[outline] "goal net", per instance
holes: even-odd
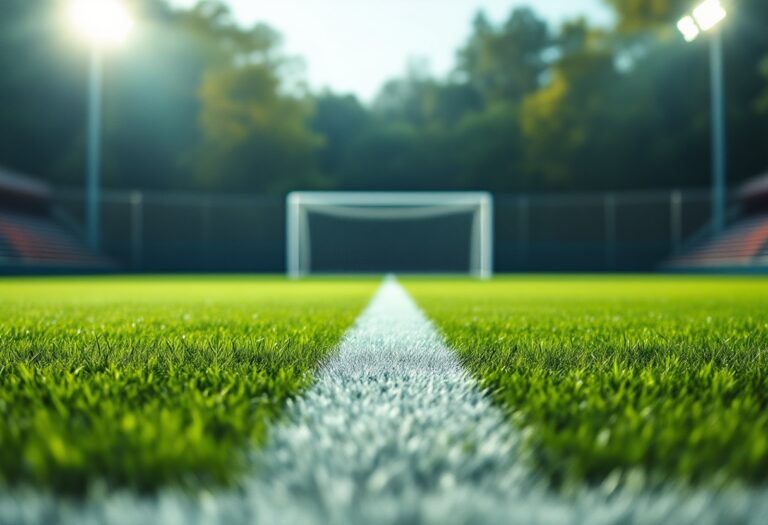
[[[485,279],[492,276],[493,240],[493,202],[490,194],[479,192],[414,193],[383,192],[292,192],[287,197],[286,243],[287,247],[287,273],[292,278],[299,278],[314,273],[466,273]]]

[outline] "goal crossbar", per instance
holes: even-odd
[[[396,221],[438,218],[460,214],[472,214],[472,223],[470,245],[470,273],[479,278],[486,279],[491,277],[493,272],[493,199],[489,193],[481,192],[292,192],[287,196],[286,219],[286,255],[288,276],[295,279],[309,274],[311,267],[309,214],[313,213],[337,218],[357,220],[379,220]]]

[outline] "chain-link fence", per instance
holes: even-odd
[[[644,271],[653,269],[666,258],[682,249],[685,242],[708,224],[711,211],[711,200],[709,191],[691,190],[687,191],[599,193],[522,196],[501,195],[496,197],[496,262],[499,270],[530,271]]]
[[[684,245],[685,241],[707,225],[711,211],[710,193],[703,190],[535,195],[496,195],[495,200],[495,266],[497,271],[650,271]],[[185,194],[180,193],[107,191],[102,194],[101,248],[125,270],[156,272],[283,272],[285,267],[285,202],[281,196]],[[74,189],[56,193],[56,206],[60,217],[68,217],[74,228],[83,221],[83,193]]]

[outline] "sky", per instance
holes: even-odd
[[[472,20],[479,9],[483,9],[492,21],[501,22],[515,5],[529,4],[542,16],[556,24],[569,17],[586,14],[595,23],[609,23],[611,16],[601,0],[531,0],[527,2],[511,0],[228,0],[236,17],[243,24],[265,22],[283,34],[285,52],[303,57],[306,76],[311,87],[316,90],[328,87],[336,92],[357,94],[364,101],[371,101],[384,81],[403,74],[409,61],[426,59],[432,74],[442,77],[454,67],[456,51],[469,35]],[[185,6],[193,4],[196,0],[171,0],[175,5]]]

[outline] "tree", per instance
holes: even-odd
[[[419,133],[412,127],[402,123],[387,124],[383,123],[372,128],[354,143],[344,167],[342,185],[345,189],[366,190],[400,190],[411,189],[422,180],[423,174],[419,173],[415,160],[418,154]]]
[[[321,140],[308,129],[312,106],[295,78],[295,63],[281,54],[279,34],[267,27],[240,28],[223,2],[206,0],[187,10],[172,10],[164,0],[132,0],[132,8],[142,22],[141,38],[131,39],[125,47],[112,53],[105,65],[104,150],[103,182],[106,187],[243,189],[276,191],[311,178],[315,172],[313,154]],[[87,49],[60,30],[61,5],[57,0],[10,0],[0,3],[0,94],[4,101],[0,113],[0,139],[0,163],[61,183],[81,185],[84,161],[84,147]]]
[[[417,60],[411,60],[403,77],[390,80],[385,83],[380,90],[373,104],[373,111],[380,117],[388,121],[404,122],[414,126],[423,126],[433,122],[436,102],[436,93],[439,88],[439,83],[429,75],[427,64],[423,61]]]
[[[142,21],[142,36],[109,57],[105,70],[104,185],[112,187],[281,192],[291,188],[390,189],[481,189],[511,191],[699,186],[709,184],[709,76],[707,35],[688,45],[676,33],[675,20],[693,5],[686,0],[605,0],[617,13],[617,27],[597,32],[582,20],[571,21],[554,31],[530,9],[515,9],[501,26],[493,24],[481,13],[476,17],[469,39],[457,54],[455,70],[445,78],[433,77],[423,61],[412,61],[404,75],[385,84],[372,106],[363,105],[353,97],[324,92],[313,96],[307,91],[299,63],[282,52],[280,35],[266,26],[240,27],[221,0],[203,0],[190,9],[171,9],[164,0],[131,0]],[[57,28],[58,0],[4,0],[0,10],[0,163],[66,185],[83,183],[87,52]],[[763,170],[768,162],[764,138],[768,133],[768,4],[763,0],[742,0],[731,5],[723,31],[726,55],[729,179],[734,184]]]
[[[273,68],[266,64],[253,63],[246,65],[235,65],[206,73],[201,90],[203,139],[199,152],[198,174],[206,186],[219,189],[280,192],[302,185],[313,186],[312,178],[317,175],[314,165],[314,154],[323,141],[309,129],[308,124],[311,117],[311,106],[304,100],[280,93],[280,83]]]
[[[417,127],[448,126],[455,125],[469,112],[480,110],[484,104],[481,94],[468,82],[458,79],[437,80],[428,74],[428,69],[424,61],[411,61],[403,77],[390,80],[383,85],[372,107],[373,112],[379,117],[390,122],[404,122]]]
[[[605,0],[616,12],[618,20],[617,30],[625,34],[630,34],[648,31],[654,31],[669,35],[675,30],[674,23],[692,8],[693,4],[692,0],[635,0],[631,1],[621,0]]]
[[[767,54],[761,63],[760,67],[760,71],[765,83],[765,87],[758,100],[756,105],[759,112],[764,115],[768,115],[768,56]]]
[[[518,8],[513,11],[504,25],[497,29],[492,26],[482,12],[477,15],[474,24],[473,33],[466,45],[458,53],[458,69],[468,81],[487,101],[504,99],[519,101],[522,97],[539,88],[541,75],[546,69],[544,52],[552,44],[547,24],[543,21],[529,8]]]
[[[655,152],[660,154],[654,173],[664,172],[669,183],[676,179],[688,185],[704,185],[709,183],[709,167],[705,164],[709,154],[709,125],[708,43],[709,35],[705,34],[692,44],[685,43],[676,30],[675,23],[684,13],[689,13],[696,3],[685,0],[637,0],[630,2],[607,0],[617,12],[618,28],[614,44],[617,54],[626,54],[628,48],[638,51],[632,74],[653,92],[667,114],[678,116],[673,123],[671,117],[650,133],[658,140],[661,132],[669,139],[666,144],[657,148]],[[735,184],[763,170],[768,163],[768,154],[761,139],[768,131],[766,119],[760,119],[753,102],[759,99],[762,87],[758,64],[768,48],[768,34],[764,29],[768,23],[768,4],[762,0],[743,0],[739,2],[724,2],[730,14],[720,28],[724,40],[727,93],[726,105],[729,155],[728,160],[729,183]]]
[[[104,156],[104,184],[113,187],[153,189],[192,189],[199,187],[184,162],[184,155],[195,149],[201,138],[197,125],[200,109],[198,90],[204,74],[213,59],[209,55],[212,44],[201,38],[190,24],[190,13],[172,11],[164,2],[143,1],[133,8],[141,22],[141,33],[130,39],[123,48],[111,53],[105,64]],[[76,158],[80,158],[82,148],[75,149]]]
[[[311,124],[311,129],[325,140],[319,153],[318,166],[321,172],[329,178],[340,176],[344,166],[348,159],[351,147],[359,137],[367,133],[373,123],[373,117],[354,95],[336,95],[330,92],[326,92],[314,98],[315,111]]]
[[[585,50],[563,57],[554,68],[549,85],[528,96],[523,103],[521,113],[521,125],[524,142],[526,170],[541,176],[549,187],[594,188],[599,186],[598,182],[605,182],[607,154],[613,145],[612,135],[615,131],[611,122],[615,109],[608,87],[617,80],[612,57],[609,53]]]
[[[61,177],[61,168],[73,146],[78,143],[77,125],[84,113],[84,105],[79,93],[84,93],[84,63],[66,52],[69,47],[57,25],[58,3],[53,0],[30,2],[26,0],[4,0],[0,5],[0,115],[0,164],[48,178]]]
[[[452,132],[450,147],[446,149],[446,155],[457,168],[457,185],[463,189],[472,189],[502,191],[523,191],[535,188],[538,182],[529,178],[522,162],[522,143],[520,133],[519,105],[506,101],[499,101],[490,104],[481,111],[467,113]]]

